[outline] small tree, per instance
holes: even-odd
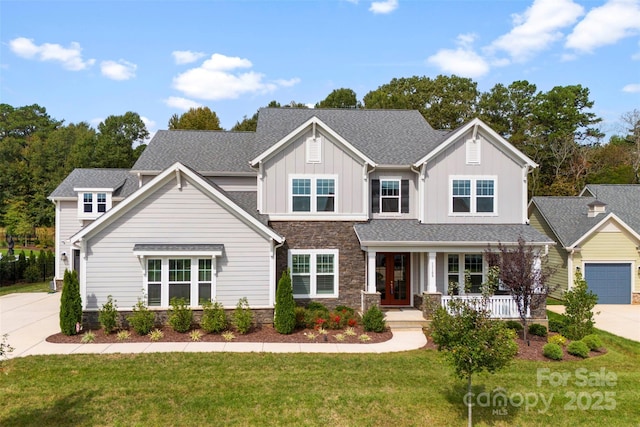
[[[66,335],[73,335],[78,334],[82,320],[82,305],[78,279],[76,271],[72,271],[66,270],[64,274],[63,283],[63,289],[61,299],[60,313],[59,315],[61,332]]]
[[[293,295],[292,284],[289,269],[287,269],[283,272],[278,284],[276,295],[276,300],[274,316],[274,326],[277,331],[282,334],[289,334],[293,332],[296,324],[295,309],[295,303]]]
[[[498,320],[491,319],[488,307],[489,298],[483,297],[469,300],[452,298],[448,306],[452,314],[442,307],[438,308],[431,324],[433,341],[438,347],[438,351],[444,351],[448,359],[453,364],[457,377],[467,380],[467,392],[471,394],[472,386],[472,375],[485,370],[492,373],[504,367],[517,353],[518,348],[514,340],[515,332],[507,328],[504,323]],[[472,426],[472,404],[468,401],[468,425]]]
[[[109,295],[106,303],[102,307],[99,311],[98,319],[106,335],[114,331],[117,327],[118,321],[118,315],[117,306],[114,301],[111,295]]]
[[[573,288],[565,292],[565,335],[572,340],[579,340],[592,333],[594,328],[593,311],[592,311],[598,300],[598,296],[590,290],[580,271],[576,271],[574,278],[574,283]]]
[[[501,244],[498,245],[498,252],[493,252],[490,247],[485,253],[488,265],[498,267],[498,279],[510,294],[515,302],[518,309],[520,321],[524,329],[523,339],[527,341],[528,319],[528,313],[538,309],[545,304],[547,297],[551,291],[548,280],[553,271],[532,247],[525,244],[524,240],[521,236],[518,240],[518,246],[511,249]]]

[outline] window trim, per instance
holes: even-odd
[[[448,206],[448,212],[449,216],[466,216],[489,217],[493,217],[498,216],[498,180],[496,175],[453,175],[449,177]],[[470,181],[470,212],[454,212],[453,207],[454,193],[453,195],[454,181]],[[493,212],[477,212],[478,197],[493,197]],[[493,181],[493,196],[479,195],[477,193],[477,185],[478,181]]]
[[[401,176],[380,176],[370,180],[371,182],[369,193],[371,199],[370,208],[372,214],[379,215],[382,217],[397,217],[411,213],[411,207],[410,203],[411,197],[411,180]],[[382,181],[397,181],[399,185],[398,206],[398,211],[392,212],[383,212],[382,209]]]
[[[74,189],[77,193],[77,201],[78,219],[95,219],[108,211],[112,208],[112,189],[101,189],[103,188],[89,189],[76,188]],[[85,195],[91,195],[91,201],[86,203],[85,202]],[[91,211],[85,213],[85,205],[91,205]],[[104,202],[99,201],[99,196],[104,196]],[[100,211],[100,206],[104,205],[104,211]]]
[[[444,266],[443,270],[444,274],[444,294],[449,296],[449,279],[451,275],[458,274],[459,295],[480,295],[480,293],[465,293],[464,287],[465,273],[467,269],[466,260],[466,255],[479,255],[482,259],[482,266],[481,283],[485,283],[488,270],[486,258],[483,253],[473,252],[450,252],[444,254]],[[458,273],[449,273],[449,256],[452,255],[457,256],[458,260]],[[471,275],[480,275],[476,273]]]
[[[339,250],[335,249],[290,249],[288,252],[288,267],[292,272],[292,259],[293,255],[310,255],[309,269],[310,283],[309,287],[311,289],[309,294],[293,294],[294,298],[338,298],[339,294]],[[334,290],[332,294],[318,293],[317,290],[317,277],[319,274],[317,268],[317,255],[333,255],[333,266]],[[292,282],[294,274],[291,272]],[[320,275],[327,275],[329,274],[324,274],[320,273]]]
[[[288,211],[290,214],[301,215],[332,215],[339,212],[338,203],[338,175],[332,174],[292,174],[289,176],[288,191]],[[294,201],[293,186],[294,180],[299,180],[302,179],[310,180],[310,211],[294,211]],[[319,180],[333,180],[334,188],[333,198],[334,202],[333,211],[318,211],[318,197],[324,197],[327,195],[318,194],[317,187]]]
[[[402,179],[394,177],[380,177],[379,180],[380,184],[379,199],[380,215],[397,215],[401,213],[402,203]],[[383,182],[396,182],[397,184],[398,196],[388,196],[383,195]],[[396,211],[384,211],[383,199],[389,199],[397,199],[398,206]]]

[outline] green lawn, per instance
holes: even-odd
[[[182,353],[121,355],[34,356],[6,361],[0,379],[0,425],[20,426],[25,425],[188,425],[403,426],[415,425],[466,426],[465,382],[455,378],[440,354],[429,349],[396,354],[369,355]],[[474,407],[474,425],[507,426],[636,426],[640,416],[640,344],[602,332],[608,354],[578,362],[514,362],[510,367],[493,375],[481,375],[474,378],[474,392],[495,396],[499,387],[513,401],[506,407]],[[566,385],[550,384],[547,378],[557,378],[568,374]],[[615,385],[595,376],[603,372],[616,376]],[[538,369],[546,369],[544,377],[538,385]],[[540,397],[552,403],[546,411]],[[520,401],[520,397],[529,400],[530,408]],[[581,384],[586,377],[593,382],[589,385]],[[539,402],[533,407],[534,396]]]
[[[47,280],[46,282],[39,282],[33,283],[19,284],[4,286],[0,287],[0,296],[1,296],[13,293],[38,292],[48,292],[50,289],[50,284]]]

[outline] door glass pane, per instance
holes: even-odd
[[[406,278],[407,270],[406,265],[407,259],[407,255],[403,254],[396,254],[394,257],[394,278],[393,282],[394,290],[393,297],[397,300],[403,300],[407,298],[407,286]]]
[[[383,302],[386,298],[386,254],[377,253],[376,256],[376,291],[381,294],[381,299]]]

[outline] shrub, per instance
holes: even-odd
[[[24,278],[26,282],[30,283],[34,283],[40,281],[42,276],[41,267],[36,264],[29,264],[26,268],[24,272]]]
[[[301,329],[305,328],[306,324],[305,319],[307,310],[303,307],[298,306],[294,309],[296,324],[296,328]]]
[[[139,299],[133,309],[133,314],[127,318],[128,321],[132,328],[140,335],[145,335],[149,334],[154,326],[155,322],[155,312],[149,311],[143,300]]]
[[[248,301],[246,297],[244,297],[239,300],[235,310],[232,317],[233,324],[237,331],[241,334],[246,334],[251,329],[253,322],[253,313],[249,307]]]
[[[99,311],[98,319],[105,333],[109,334],[114,331],[117,327],[118,314],[117,307],[113,300],[111,295],[109,295],[106,303],[102,307]]]
[[[549,336],[548,341],[548,343],[556,344],[562,347],[566,346],[567,342],[567,340],[564,336],[557,334],[558,335]]]
[[[164,337],[164,333],[159,329],[154,329],[154,330],[150,332],[149,337],[150,335],[150,340],[155,342],[160,340]]]
[[[548,330],[551,332],[564,333],[564,329],[565,325],[563,320],[553,318],[548,321],[549,326]]]
[[[560,345],[553,343],[547,343],[543,348],[543,355],[548,358],[554,360],[561,360],[563,357],[563,351]]]
[[[522,325],[519,321],[511,320],[505,322],[505,326],[508,328],[513,330],[517,332],[521,331],[524,329]]]
[[[116,337],[118,341],[125,341],[129,339],[131,335],[129,331],[127,330],[122,330],[117,333]]]
[[[589,357],[589,347],[582,341],[573,341],[568,345],[567,349],[568,353],[583,358]]]
[[[294,300],[291,279],[288,268],[283,272],[278,284],[276,294],[276,299],[274,317],[274,328],[281,334],[290,334],[294,331],[296,324],[295,302]]]
[[[184,298],[172,298],[170,302],[172,308],[169,311],[168,322],[172,329],[180,333],[184,333],[190,330],[193,320],[193,311],[188,307],[187,302]]]
[[[230,341],[236,338],[235,337],[233,333],[234,332],[229,331],[225,331],[227,332],[222,333],[222,337],[226,340],[224,341]]]
[[[317,311],[315,310],[323,311],[328,313],[329,309],[325,306],[318,302],[312,301],[310,302],[309,302],[306,308],[310,311]]]
[[[386,324],[384,318],[384,314],[377,305],[373,305],[363,314],[362,320],[365,331],[382,332],[386,329]]]
[[[92,343],[94,342],[96,337],[94,332],[92,331],[88,331],[84,333],[81,339],[81,342],[84,343]]]
[[[565,293],[565,334],[569,339],[578,340],[589,334],[593,333],[594,320],[592,311],[598,299],[597,295],[588,289],[587,283],[578,270],[575,275],[574,284],[573,288]]]
[[[529,334],[543,337],[547,336],[547,329],[544,325],[535,323],[531,325],[530,325],[528,329]]]
[[[82,321],[82,305],[77,272],[66,270],[64,274],[63,285],[63,289],[61,297],[61,304],[59,316],[61,332],[66,335],[74,335],[78,333],[80,329],[80,325]]]
[[[221,333],[226,329],[228,324],[226,314],[222,304],[218,302],[212,303],[209,301],[203,303],[203,312],[200,325],[207,333]]]
[[[5,358],[9,356],[8,355],[14,351],[14,348],[7,342],[8,336],[6,333],[2,335],[2,340],[0,343],[0,363],[2,363]]]
[[[341,305],[340,305],[335,308],[335,312],[338,312],[343,314],[347,314],[347,312],[350,316],[354,316],[355,314],[355,310],[352,308],[347,306]]]
[[[305,314],[305,325],[307,328],[311,328],[322,327],[327,321],[328,323],[329,314],[328,310],[315,309],[311,309],[307,308]]]
[[[598,335],[594,334],[591,334],[584,337],[583,336],[582,342],[583,342],[588,346],[590,350],[597,351],[603,347],[603,345],[602,341]]]
[[[190,337],[191,341],[197,342],[201,340],[202,336],[202,331],[198,330],[193,330],[192,332],[191,330]]]

